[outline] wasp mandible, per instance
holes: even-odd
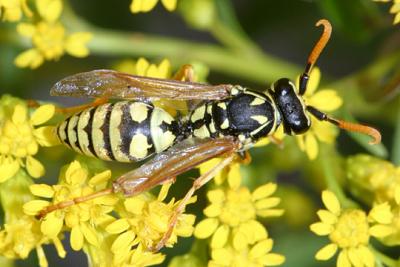
[[[306,132],[311,126],[310,115],[319,120],[331,123],[342,129],[370,135],[373,139],[370,144],[379,143],[381,138],[379,131],[371,127],[343,121],[332,117],[303,102],[302,96],[306,92],[309,75],[317,59],[329,40],[332,28],[328,20],[322,19],[315,24],[325,29],[309,55],[305,71],[300,77],[298,91],[293,81],[283,77],[274,83],[264,92],[253,91],[238,85],[225,84],[221,85],[211,85],[193,82],[193,72],[190,66],[186,65],[179,71],[174,80],[160,79],[135,76],[110,70],[97,70],[77,74],[66,78],[55,84],[51,91],[51,95],[98,98],[93,103],[67,109],[76,113],[63,121],[57,128],[56,133],[62,143],[80,153],[106,160],[125,162],[137,162],[154,155],[156,156],[137,169],[123,175],[114,181],[111,188],[83,197],[49,206],[41,211],[37,217],[42,217],[50,212],[108,194],[121,192],[126,196],[132,196],[173,179],[178,175],[214,157],[224,157],[223,161],[208,172],[196,179],[171,218],[169,229],[154,250],[158,250],[166,243],[178,218],[195,191],[212,179],[218,172],[231,163],[236,153],[246,151],[262,137],[271,137],[282,124],[285,134],[296,135]],[[153,105],[151,101],[159,99],[200,101],[185,118],[174,118],[163,109]],[[125,100],[114,103],[108,103],[107,99],[116,99]]]

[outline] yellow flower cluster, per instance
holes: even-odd
[[[318,215],[321,221],[310,226],[311,231],[321,236],[328,236],[331,242],[316,253],[316,260],[327,260],[333,257],[339,249],[340,251],[337,261],[337,266],[341,267],[354,266],[375,266],[375,257],[369,246],[369,241],[371,237],[382,238],[386,237],[393,233],[393,228],[390,224],[392,221],[393,215],[387,202],[374,206],[367,215],[363,210],[353,208],[343,209],[334,193],[327,190],[322,192],[322,199],[324,204],[327,209],[318,211]]]
[[[392,14],[395,14],[394,21],[393,19],[393,24],[395,24],[400,23],[400,0],[375,0],[373,1],[380,2],[391,2],[393,3],[391,7],[389,12]]]
[[[311,128],[306,133],[296,136],[297,142],[301,150],[305,152],[310,160],[315,160],[318,154],[318,141],[324,142],[330,144],[334,142],[339,130],[334,125],[320,121],[311,116]],[[321,89],[316,92],[321,76],[320,70],[316,67],[314,67],[311,72],[307,90],[303,97],[305,104],[312,106],[323,112],[331,112],[339,108],[343,103],[342,99],[338,96],[336,91],[332,89]],[[299,78],[295,79],[298,83]]]
[[[24,15],[28,17],[32,17],[32,13],[27,4],[27,0],[0,0],[0,19],[5,20],[3,21],[15,22],[21,20],[22,16]]]
[[[395,166],[390,162],[367,155],[358,155],[350,158],[347,161],[347,167],[348,179],[356,196],[364,197],[364,201],[378,204],[389,203],[393,216],[391,223],[394,232],[380,240],[386,244],[391,246],[400,244],[400,166]]]
[[[25,167],[31,177],[37,178],[43,176],[45,171],[43,165],[33,156],[38,152],[39,146],[51,146],[57,143],[52,133],[53,126],[46,126],[38,127],[48,121],[54,115],[55,107],[52,105],[44,105],[35,110],[32,114],[28,114],[28,107],[23,103],[18,103],[10,108],[13,110],[11,114],[7,114],[2,118],[0,118],[0,183],[4,182],[14,176],[21,167]]]
[[[63,25],[58,20],[62,11],[62,0],[36,0],[36,6],[41,20],[36,23],[19,23],[17,29],[19,34],[30,39],[34,47],[23,52],[15,58],[15,64],[19,67],[28,67],[33,69],[38,67],[46,60],[58,60],[63,54],[67,53],[76,57],[86,57],[89,53],[86,44],[93,36],[87,32],[80,32],[68,35]]]
[[[156,5],[158,1],[159,0],[133,0],[130,5],[130,9],[132,13],[147,12],[151,11]],[[173,11],[176,9],[177,1],[178,0],[161,0],[162,3],[165,8],[169,11]]]
[[[240,164],[235,162],[229,166],[229,169],[221,172],[216,178],[217,189],[208,191],[207,196],[211,204],[204,209],[204,214],[208,217],[200,222],[196,225],[194,234],[196,238],[203,239],[211,237],[210,245],[211,251],[211,260],[208,266],[268,266],[279,265],[284,262],[284,257],[278,254],[271,253],[273,242],[268,236],[266,228],[261,223],[257,221],[257,217],[274,217],[283,215],[283,210],[274,208],[281,202],[279,198],[270,196],[276,191],[277,186],[273,183],[269,183],[259,187],[251,193],[247,187],[240,186],[242,178],[240,172]],[[200,166],[200,172],[204,173],[213,166],[219,163],[219,159],[215,159]]]

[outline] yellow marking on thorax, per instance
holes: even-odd
[[[255,120],[261,125],[265,124],[268,120],[269,119],[265,116],[261,115],[254,115],[250,117],[251,119]]]
[[[221,129],[227,129],[229,126],[229,122],[227,118],[226,118],[220,126]]]
[[[222,102],[221,102],[217,104],[217,106],[224,110],[226,110],[226,103]]]
[[[144,103],[139,102],[135,102],[130,105],[130,113],[132,120],[137,122],[140,123],[148,118],[148,105]]]
[[[164,122],[170,125],[174,118],[168,113],[162,109],[156,107],[153,111],[150,124],[150,129],[152,140],[154,144],[156,153],[158,153],[163,151],[172,146],[176,138],[176,136],[170,131],[163,132],[163,130],[159,126]]]
[[[265,102],[265,100],[259,97],[255,97],[255,98],[250,104],[250,106],[254,106],[264,104]]]
[[[107,110],[108,106],[110,106],[110,104],[106,104],[98,106],[94,114],[92,129],[92,140],[95,152],[96,152],[97,157],[104,160],[110,160],[112,159],[108,157],[106,149],[104,149],[104,144],[105,146],[103,133],[101,129],[104,123]]]
[[[114,105],[111,113],[110,122],[110,138],[111,148],[114,156],[117,161],[122,162],[128,162],[130,161],[127,155],[124,154],[121,150],[122,141],[120,129],[119,128],[122,120],[123,114],[122,107],[128,103],[128,102],[124,101],[123,102],[119,102],[115,104]]]
[[[83,153],[90,156],[94,156],[92,153],[89,149],[89,137],[85,130],[83,129],[88,125],[90,118],[90,113],[93,108],[85,110],[84,110],[79,117],[77,134],[78,132],[78,140]]]
[[[138,133],[133,136],[130,144],[129,153],[131,156],[139,160],[145,158],[148,154],[148,148],[149,148],[153,145],[148,144],[147,137],[144,135],[140,133]]]
[[[194,111],[191,116],[191,121],[194,122],[195,122],[204,118],[205,112],[205,105],[203,105],[201,106],[194,110]]]
[[[73,115],[69,120],[68,126],[68,130],[67,132],[70,144],[73,149],[78,152],[81,153],[81,150],[75,145],[76,141],[78,141],[77,137],[77,133],[74,129],[78,122],[79,117],[77,115]]]

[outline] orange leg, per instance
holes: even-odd
[[[88,108],[97,106],[108,102],[108,98],[107,97],[103,97],[101,98],[97,98],[92,102],[76,106],[63,108],[59,107],[56,107],[56,112],[64,114],[67,114],[76,113],[80,111],[84,110]],[[38,108],[40,105],[36,100],[30,99],[26,101],[28,102],[27,103],[28,107],[33,108]]]
[[[180,68],[173,77],[174,80],[176,80],[188,82],[193,82],[194,80],[194,71],[193,66],[189,64],[186,64],[180,67]]]
[[[234,160],[235,154],[231,154],[221,162],[221,163],[214,167],[206,173],[195,180],[192,186],[178,205],[170,219],[169,225],[167,231],[159,242],[155,247],[150,248],[150,250],[155,252],[163,248],[170,238],[175,227],[178,221],[179,217],[184,211],[187,204],[196,191],[197,190],[207,183]]]

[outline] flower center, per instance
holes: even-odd
[[[350,209],[344,211],[339,217],[334,230],[330,235],[330,239],[340,247],[343,248],[356,247],[360,245],[364,245],[368,244],[369,238],[369,227],[366,214],[360,210],[356,210]]]
[[[27,156],[36,154],[38,149],[38,145],[35,139],[33,134],[33,130],[29,122],[25,121],[21,123],[16,124],[9,120],[4,123],[4,127],[0,139],[0,154],[10,154],[16,157],[22,158]]]
[[[256,210],[251,199],[251,195],[248,189],[243,187],[236,190],[229,190],[226,195],[226,200],[223,206],[222,211],[220,215],[220,221],[232,227],[238,226],[241,223],[248,221],[256,217]]]
[[[37,25],[37,29],[35,34],[33,37],[33,43],[40,51],[45,57],[47,59],[51,59],[60,57],[64,52],[64,45],[63,47],[64,41],[65,31],[63,27],[59,24],[54,24],[54,25],[42,22]]]

